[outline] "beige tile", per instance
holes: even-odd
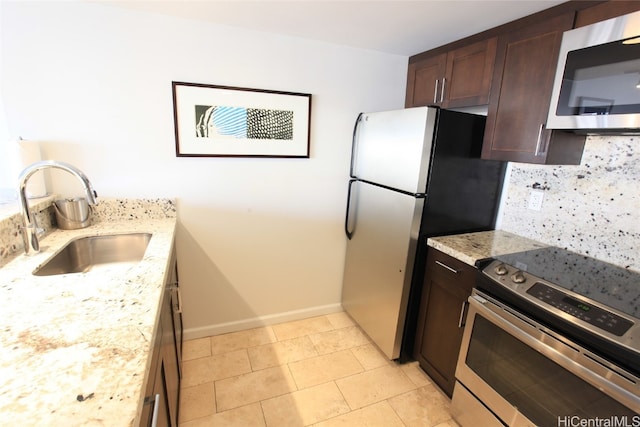
[[[255,403],[250,405],[244,406],[208,416],[180,424],[180,427],[265,427],[264,417],[259,403]]]
[[[251,372],[251,367],[247,353],[247,350],[240,350],[183,362],[183,367],[184,375],[182,382],[182,387],[188,387],[238,375]]]
[[[223,411],[285,394],[296,390],[295,384],[288,369],[284,366],[282,367],[273,367],[242,375],[217,381],[215,382],[216,392],[216,403],[218,411]]]
[[[265,327],[263,328],[258,328],[237,332],[214,336],[210,337],[211,341],[211,350],[213,355],[237,350],[265,344],[277,341],[271,327]]]
[[[398,367],[386,366],[368,371],[335,381],[352,409],[357,409],[401,394],[411,390],[415,389],[415,386]]]
[[[283,323],[272,326],[274,332],[278,340],[281,341],[290,339],[306,335],[332,330],[333,327],[327,318],[328,317],[323,316]]]
[[[180,395],[180,402],[179,419],[180,423],[207,416],[216,413],[215,400],[215,391],[213,382],[206,383],[191,387],[181,388]]]
[[[308,336],[304,336],[289,340],[281,341],[250,348],[248,350],[249,357],[253,371],[270,367],[282,365],[307,358],[316,356],[317,354],[315,347]]]
[[[448,420],[433,427],[460,427],[459,424],[452,419],[451,419],[449,420]]]
[[[246,350],[241,350],[215,355],[211,357],[211,366],[213,379],[217,380],[251,372],[251,366],[248,355]]]
[[[430,385],[396,396],[388,400],[390,404],[403,421],[407,427],[431,427],[451,420],[450,407],[450,402],[434,385]]]
[[[345,312],[337,312],[339,313],[334,313],[326,315],[327,318],[333,327],[334,329],[345,328],[343,327],[353,326],[356,324],[350,316]]]
[[[362,346],[352,348],[351,350],[354,355],[359,361],[363,367],[367,370],[373,369],[384,366],[392,365],[392,362],[386,358],[386,357],[375,345],[371,344],[367,344]]]
[[[348,349],[342,351],[303,360],[289,364],[289,368],[294,379],[299,389],[302,389],[358,373],[364,370],[358,361]]]
[[[309,335],[319,354],[325,354],[364,345],[369,343],[369,341],[365,334],[356,326],[348,327]]]
[[[183,369],[183,377],[181,383],[181,388],[187,388],[209,382],[213,382],[214,380],[212,372],[211,357],[207,357],[191,360],[183,361],[182,367]]]
[[[183,346],[183,351],[182,355],[183,361],[195,359],[205,357],[211,356],[211,347],[210,336],[205,338],[196,339],[192,340],[184,341]]]
[[[414,362],[408,363],[401,365],[401,368],[410,380],[418,387],[423,387],[429,385],[434,385],[426,373],[420,367],[418,361]]]
[[[263,401],[262,405],[267,427],[290,427],[305,426],[349,412],[350,409],[334,382],[329,382],[314,387],[277,397]]]
[[[387,401],[383,401],[348,413],[314,425],[314,427],[400,427],[404,427],[404,425],[398,416],[391,407]]]

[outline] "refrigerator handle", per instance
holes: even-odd
[[[355,177],[354,172],[355,166],[356,144],[356,138],[358,125],[363,114],[361,111],[358,116],[355,122],[353,130],[352,139],[351,155],[350,172],[350,177]]]
[[[348,190],[346,208],[345,219],[345,223],[344,227],[346,236],[347,236],[348,240],[351,240],[355,230],[349,230],[349,217],[350,213],[351,195],[353,183],[357,181],[356,179],[351,179],[350,181],[349,179]]]

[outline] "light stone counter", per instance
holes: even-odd
[[[166,272],[173,244],[176,224],[175,206],[169,201],[173,216],[134,214],[126,214],[114,209],[112,221],[98,218],[95,224],[80,230],[55,230],[41,240],[41,252],[31,256],[17,254],[3,263],[0,269],[0,415],[3,425],[28,426],[131,426],[139,424],[150,361],[150,351],[160,310]],[[32,275],[33,271],[70,240],[80,236],[124,233],[149,232],[153,234],[142,261],[132,266],[110,266],[92,272],[40,277]],[[121,209],[127,202],[114,203]]]
[[[540,248],[548,246],[542,243],[507,232],[499,230],[494,231],[480,232],[438,237],[428,238],[428,245],[455,258],[467,264],[474,266],[476,261],[494,256]]]

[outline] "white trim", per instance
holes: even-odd
[[[284,322],[306,319],[307,318],[344,311],[341,303],[312,307],[304,309],[251,318],[230,322],[193,328],[188,328],[183,331],[183,339],[188,340],[223,334],[272,325]]]

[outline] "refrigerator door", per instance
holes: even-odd
[[[367,113],[360,115],[354,134],[351,170],[352,177],[411,193],[424,193],[427,180],[429,159],[431,155],[431,144],[438,109],[431,107],[419,107],[385,112]]]
[[[346,226],[351,237],[348,241],[343,286],[342,302],[344,308],[385,354],[391,360],[399,357],[416,248],[424,199],[359,181],[351,181],[351,186],[348,218]]]

